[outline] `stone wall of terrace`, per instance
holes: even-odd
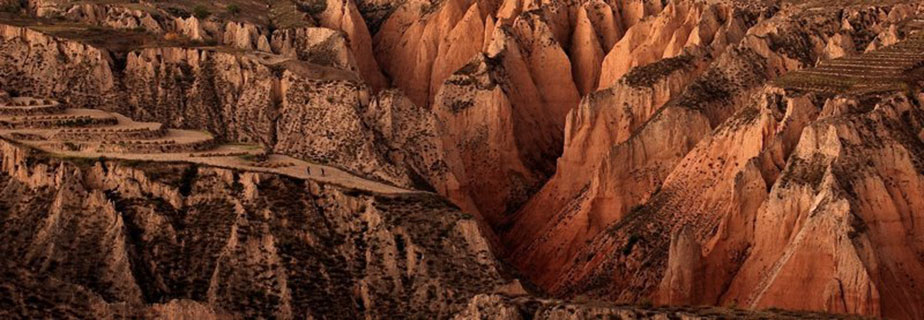
[[[6,102],[0,97],[0,115],[11,116],[30,116],[48,114],[57,114],[63,112],[64,106],[59,103],[50,100],[34,99],[25,99],[17,98],[9,99],[8,96]]]
[[[212,149],[217,146],[217,142],[213,139],[207,139],[199,141],[195,141],[187,143],[179,143],[174,140],[156,140],[106,141],[102,142],[97,152],[134,153],[175,153],[204,151]]]
[[[161,138],[167,133],[167,129],[160,125],[155,127],[133,128],[85,128],[63,129],[52,136],[52,139],[57,140],[92,141],[136,140],[145,140]]]
[[[91,127],[113,126],[118,124],[118,120],[114,118],[98,118],[87,116],[67,115],[53,116],[32,116],[20,118],[14,117],[8,120],[0,120],[0,127],[12,129],[37,129]]]

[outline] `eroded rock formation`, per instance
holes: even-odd
[[[921,142],[917,94],[881,92],[847,91],[831,97],[829,89],[793,91],[770,87],[757,94],[753,101],[721,124],[687,153],[648,200],[594,239],[570,263],[568,274],[555,285],[565,292],[594,292],[628,302],[639,298],[638,291],[670,304],[731,304],[757,308],[779,305],[791,308],[901,318],[917,318],[920,295],[911,291],[891,291],[897,285],[881,273],[903,274],[905,283],[915,283],[914,270],[923,262],[911,254],[918,245],[904,242],[896,252],[873,244],[877,235],[868,227],[896,211],[898,226],[919,219],[911,193],[918,189],[897,186],[887,192],[890,179],[914,185],[920,173],[913,163]],[[890,168],[910,168],[895,170],[876,165],[881,150],[902,150],[889,153]],[[891,231],[896,240],[916,238],[915,230]],[[704,274],[697,281],[689,281],[689,272]],[[618,279],[602,287],[595,285],[604,279]],[[877,214],[864,214],[876,203],[884,203],[875,206]],[[879,185],[881,192],[859,186]],[[792,287],[806,294],[792,296]],[[887,290],[889,297],[885,299],[880,290]],[[779,82],[781,88],[794,88]],[[659,275],[665,276],[658,286]]]
[[[73,163],[54,159],[3,141],[1,219],[5,270],[13,270],[17,281],[5,282],[3,289],[42,297],[40,301],[60,302],[58,297],[32,291],[59,282],[62,296],[71,291],[69,302],[103,318],[121,314],[174,313],[290,318],[319,317],[446,317],[456,312],[475,294],[504,284],[499,265],[474,219],[433,195],[380,195],[280,176],[182,164],[127,164],[114,161]],[[2,302],[7,313],[23,305],[34,308],[32,300],[12,300]],[[80,316],[81,309],[63,307],[61,315]],[[13,318],[29,314],[9,313]]]
[[[924,59],[924,6],[908,1],[838,1],[464,0],[362,0],[230,1],[226,3],[32,0],[0,2],[0,85],[0,103],[32,103],[22,96],[48,97],[63,103],[12,107],[0,120],[5,141],[56,140],[62,149],[82,149],[71,140],[162,139],[170,127],[213,132],[208,144],[261,145],[243,160],[261,163],[269,154],[349,173],[353,188],[311,180],[311,172],[260,171],[258,167],[166,164],[44,154],[4,141],[0,209],[5,254],[3,291],[13,298],[0,301],[23,317],[48,315],[36,307],[46,302],[75,317],[473,318],[736,317],[744,311],[615,307],[605,303],[732,306],[749,309],[782,308],[903,319],[924,317],[922,238],[921,167],[924,136],[920,68]],[[121,116],[71,119],[73,108],[92,108],[91,114],[117,113],[152,123],[142,132],[105,131],[124,124]],[[800,317],[806,314],[760,313],[759,317]],[[538,299],[537,291],[573,301]],[[112,150],[133,150],[134,146],[107,143]],[[74,119],[79,130],[57,128]]]

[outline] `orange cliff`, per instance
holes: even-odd
[[[921,231],[924,119],[918,69],[924,59],[924,6],[856,1],[835,7],[829,2],[600,0],[458,0],[274,2],[254,15],[217,12],[206,18],[178,17],[156,2],[132,5],[34,1],[23,11],[24,18],[0,26],[0,85],[72,104],[103,109],[175,126],[214,132],[218,141],[263,143],[266,150],[347,170],[363,181],[438,193],[424,198],[368,196],[353,192],[324,201],[320,208],[358,196],[355,211],[370,220],[342,230],[358,230],[404,220],[373,249],[347,241],[351,257],[380,256],[384,259],[358,259],[359,271],[384,260],[387,278],[351,282],[343,291],[362,307],[354,315],[382,312],[399,318],[439,312],[438,318],[471,315],[523,310],[537,290],[562,299],[579,298],[633,304],[736,306],[749,309],[783,308],[902,319],[922,318],[924,258]],[[431,299],[406,290],[409,277],[443,270],[438,263],[475,258],[492,271],[496,253],[534,286],[479,283],[477,288],[440,273],[419,283],[440,283]],[[467,221],[459,232],[470,235],[471,249],[426,251],[447,246],[420,217],[439,218],[449,212]],[[399,208],[423,208],[436,214],[382,220],[373,215],[385,201]],[[26,19],[61,14],[70,28],[48,28],[60,21]],[[125,37],[128,44],[89,37],[103,32]],[[237,192],[236,173],[221,171],[231,193]],[[248,194],[260,190],[297,190],[260,184],[244,188]],[[437,240],[430,249],[414,246],[421,239]],[[328,224],[334,228],[354,219],[355,214]],[[313,241],[313,249],[329,250],[327,241]],[[135,289],[116,286],[137,302]]]
[[[588,1],[571,4],[556,2],[451,0],[432,6],[412,1],[398,7],[382,25],[374,39],[377,59],[387,75],[417,105],[431,108],[440,119],[444,143],[451,151],[448,160],[458,181],[435,188],[467,210],[480,214],[496,229],[544,183],[554,170],[554,159],[560,156],[566,114],[579,103],[580,97],[596,89],[603,56],[621,37],[625,26],[636,22],[623,21],[621,8],[601,1]],[[496,92],[490,94],[462,80],[480,67],[489,75],[487,82],[502,84]],[[661,8],[651,5],[642,5],[629,10],[638,19]],[[472,129],[484,126],[492,142],[480,147],[469,146],[484,134]],[[508,114],[500,119],[479,119],[486,114]],[[476,105],[465,112],[452,111],[460,105],[471,105]],[[489,106],[490,111],[481,111],[482,106]],[[485,151],[497,154],[484,157]],[[478,156],[464,154],[477,151]]]
[[[558,161],[556,173],[540,192],[509,220],[512,227],[504,236],[513,253],[511,260],[542,285],[557,278],[566,262],[590,239],[608,225],[620,219],[633,207],[643,202],[670,171],[670,163],[678,161],[678,144],[691,148],[698,138],[711,130],[709,120],[681,108],[674,107],[659,111],[668,101],[680,97],[689,84],[706,70],[712,52],[722,52],[727,44],[739,41],[740,32],[717,32],[713,42],[703,45],[691,45],[683,54],[638,68],[618,82],[585,98],[579,107],[569,112],[565,132],[565,146],[563,155]],[[671,4],[661,15],[631,27],[622,41],[627,41],[633,29],[651,21],[669,19],[677,15]],[[730,9],[725,29],[742,29],[746,22],[733,16]],[[700,16],[712,21],[715,10],[699,10],[710,14]],[[685,18],[691,25],[698,20]],[[674,34],[669,30],[661,32]]]
[[[609,172],[596,178],[619,186],[603,196],[593,193],[597,179],[560,215],[564,220],[590,225],[594,234],[569,243],[559,239],[579,233],[544,233],[539,245],[513,252],[524,270],[544,270],[533,278],[556,294],[565,296],[590,295],[630,303],[650,299],[665,305],[732,305],[755,309],[775,307],[915,320],[922,315],[921,272],[922,267],[920,233],[912,226],[922,219],[919,190],[922,149],[922,113],[917,89],[897,91],[888,85],[904,80],[908,72],[874,71],[888,65],[898,71],[923,58],[918,37],[866,55],[820,63],[816,69],[790,73],[766,87],[759,84],[831,53],[829,43],[845,43],[843,34],[832,33],[828,36],[799,35],[797,30],[837,28],[849,23],[856,33],[864,29],[889,31],[888,7],[859,7],[841,14],[833,10],[818,15],[812,24],[795,26],[789,24],[813,13],[774,17],[753,27],[743,41],[726,52],[676,100],[668,103],[625,141],[610,149],[627,156],[644,149],[648,157],[641,165],[628,158],[606,159],[600,167]],[[575,210],[574,202],[619,212],[616,200],[629,198],[641,194],[634,206],[603,225],[593,225],[601,215]],[[544,263],[550,255],[529,259],[545,248],[562,251],[569,245],[576,247],[562,265]],[[700,96],[709,84],[750,77],[750,84],[729,86],[734,91],[714,92],[712,96]],[[806,46],[785,48],[765,41],[781,35],[804,37]],[[831,77],[852,80],[862,76],[874,78],[845,88]],[[661,145],[652,138],[669,136],[685,138]],[[613,174],[628,165],[632,176]],[[826,75],[819,81],[806,75]],[[679,133],[669,133],[676,127],[686,128]],[[568,134],[592,131],[571,129]]]

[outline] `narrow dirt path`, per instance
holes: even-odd
[[[236,144],[212,145],[212,134],[200,131],[171,129],[161,130],[160,123],[138,122],[119,114],[90,109],[57,108],[57,102],[38,99],[18,98],[11,101],[0,102],[0,138],[29,146],[58,157],[95,159],[101,157],[109,159],[162,162],[185,162],[248,171],[278,174],[300,179],[305,179],[383,194],[426,193],[422,191],[406,189],[360,177],[339,168],[310,162],[282,155],[266,154],[262,147],[256,145]],[[73,122],[75,117],[116,120],[104,123]],[[130,136],[138,130],[151,130],[142,137]],[[67,138],[67,134],[84,134],[81,139]],[[34,100],[42,103],[26,106],[20,106]]]

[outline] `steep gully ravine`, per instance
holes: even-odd
[[[782,214],[807,205],[771,202],[821,198],[819,190],[799,197],[778,191],[788,169],[815,156],[805,140],[826,100],[790,96],[762,84],[784,73],[813,65],[818,61],[890,45],[905,35],[896,27],[918,9],[905,5],[864,6],[808,11],[796,6],[745,6],[737,3],[616,1],[557,2],[448,0],[437,3],[411,1],[393,6],[386,18],[362,16],[363,3],[328,1],[324,11],[312,14],[312,24],[342,31],[346,36],[325,64],[360,75],[361,82],[300,73],[298,67],[207,49],[152,48],[128,53],[123,70],[98,49],[65,41],[55,49],[81,58],[81,72],[55,72],[4,82],[38,93],[186,127],[207,128],[231,140],[259,141],[282,153],[330,162],[378,179],[409,186],[417,178],[485,222],[497,233],[499,250],[530,279],[554,293],[567,296],[590,294],[629,303],[649,296],[660,302],[679,304],[735,304],[750,307],[775,306],[911,318],[923,312],[907,305],[921,305],[920,295],[867,289],[867,298],[855,297],[861,288],[896,283],[897,273],[910,274],[921,265],[919,240],[908,248],[848,265],[841,250],[831,255],[838,266],[852,266],[870,275],[849,285],[805,282],[803,292],[826,292],[824,302],[773,293],[798,283],[784,276],[806,269],[791,257],[808,255],[806,240],[771,239],[755,236],[773,228],[805,229],[801,219],[762,222],[761,216]],[[191,18],[172,27],[193,39],[211,37],[231,46],[302,58],[317,56],[303,40],[320,31],[312,27],[270,30],[245,24],[198,22]],[[708,281],[685,279],[677,260],[691,259]],[[874,248],[894,247],[896,239],[867,237]],[[884,273],[869,270],[871,261],[900,265]],[[72,70],[74,63],[56,64],[43,58],[47,70]],[[913,204],[902,204],[910,222],[921,219]],[[838,235],[803,231],[821,244]],[[104,20],[93,23],[128,28],[136,25]],[[31,38],[7,27],[5,38]],[[84,76],[66,87],[50,82]],[[171,29],[141,17],[139,25]],[[859,193],[851,198],[871,202],[875,194]],[[868,225],[878,218],[853,211]],[[838,163],[835,152],[823,164]],[[676,289],[695,286],[695,294]],[[100,101],[88,92],[104,92]],[[900,233],[914,238],[913,228]],[[37,43],[50,41],[35,34]],[[894,177],[903,181],[910,172]],[[384,90],[390,83],[399,90]]]

